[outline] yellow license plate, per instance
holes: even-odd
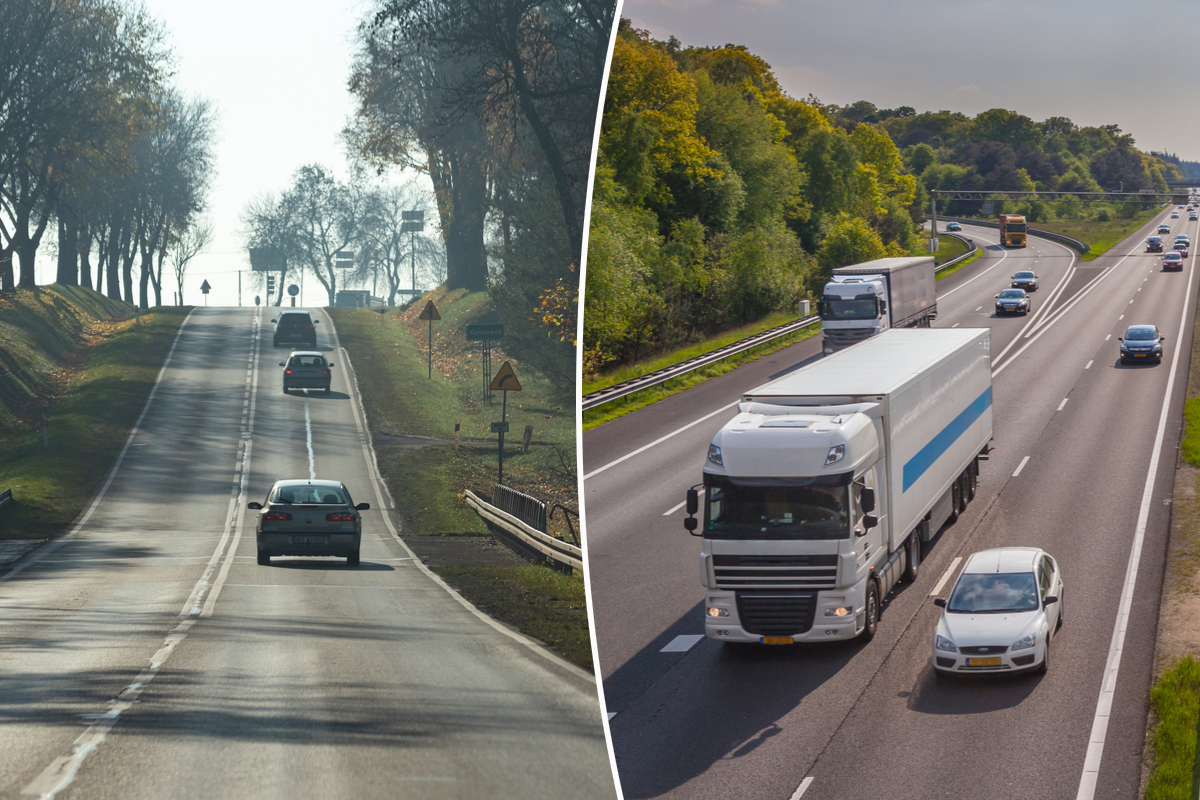
[[[776,645],[787,644],[793,644],[794,642],[792,637],[763,637],[761,641],[764,644],[772,644]]]
[[[967,658],[967,666],[997,666],[1001,665],[1001,657],[983,657],[981,658]]]

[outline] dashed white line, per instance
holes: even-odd
[[[955,557],[952,561],[939,581],[928,596],[937,596],[941,591],[944,586],[953,574],[962,560],[962,557]]]
[[[1067,404],[1068,398],[1064,398],[1060,404],[1057,409],[1057,411],[1062,411],[1066,404]]]
[[[1093,360],[1089,360],[1085,367],[1085,370],[1090,368],[1094,362]]]
[[[705,638],[704,635],[678,635],[659,651],[664,653],[681,652],[686,652],[696,645],[700,641]]]
[[[809,776],[804,779],[789,800],[800,800],[813,781],[813,777]]]
[[[315,480],[315,461],[312,440],[312,430],[309,401],[306,397],[305,408],[306,439],[310,476],[310,480]]]
[[[1011,477],[1016,477],[1019,475],[1026,464],[1030,460],[1030,456],[1025,456]]]
[[[1108,335],[1107,334],[1104,340],[1104,341],[1108,341],[1111,337],[1111,334]]]

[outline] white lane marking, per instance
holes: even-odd
[[[633,451],[583,476],[584,481],[611,468],[699,424],[706,421],[712,417],[738,405],[742,401],[739,399],[689,423],[663,436],[656,440]]]
[[[952,326],[950,327],[954,328],[956,328],[962,323],[956,323]]]
[[[312,431],[309,402],[306,397],[305,408],[306,439],[310,476],[310,480],[315,480],[315,463],[312,440]]]
[[[943,299],[973,282],[999,266],[1007,257],[1008,253],[1002,250],[1000,257],[992,266],[980,272],[968,280],[956,287],[944,293],[938,295],[939,300]],[[991,241],[984,244],[991,245]]]
[[[704,638],[704,635],[678,635],[659,651],[663,653],[687,652]]]
[[[1089,360],[1085,367],[1085,370],[1090,368],[1094,362],[1094,360]]]
[[[929,597],[937,596],[941,591],[944,586],[953,574],[962,560],[962,557],[955,557],[952,561],[939,581],[930,593]]]
[[[608,712],[607,715],[608,720],[611,721],[617,714],[617,712]]]
[[[1008,343],[993,359],[993,363],[1000,362],[1010,349],[1023,339],[1028,339],[1038,331],[1054,314],[1054,305],[1061,297],[1075,270],[1076,258],[1076,253],[1061,245],[1057,245],[1070,253],[1071,259],[1068,269],[1061,280],[1051,291],[1044,304],[1040,304],[1038,309],[1034,311],[1028,321],[1024,321],[1021,332]]]
[[[1018,466],[1012,476],[1014,478],[1018,476],[1021,472],[1026,464],[1030,460],[1030,456],[1026,455],[1023,459]]]
[[[1108,335],[1107,334],[1104,340],[1104,341],[1108,341],[1111,337],[1111,334]]]
[[[1118,319],[1121,320],[1123,320],[1125,315],[1123,314],[1121,315],[1120,315]]]
[[[181,324],[139,416],[129,433],[119,454],[105,481],[84,514],[74,524],[69,532],[55,541],[36,550],[31,557],[12,568],[6,573],[0,576],[0,583],[6,582],[15,577],[27,567],[37,563],[47,556],[60,549],[69,541],[76,537],[93,514],[115,478],[132,443],[136,437],[150,407],[172,358],[181,336],[194,311],[193,309],[185,318]]]
[[[1131,607],[1154,487],[1170,409],[1172,392],[1183,348],[1175,347],[1172,361],[1172,367],[1166,388],[1141,503],[1112,637],[1076,800],[1093,800],[1096,790],[1110,714],[1116,687],[1125,636],[1129,621]],[[1184,302],[1179,331],[1179,341],[1183,341],[1188,319],[1189,304]],[[1195,257],[1193,257],[1188,284],[1184,297],[1190,298],[1195,274]]]
[[[1132,304],[1134,301],[1135,300],[1131,299],[1128,304]],[[1140,292],[1140,289],[1139,290]]]
[[[1064,398],[1058,407],[1057,411],[1062,411],[1066,404],[1067,404],[1068,398]]]
[[[976,312],[981,311],[983,307],[982,306],[975,309]]]
[[[211,617],[214,611],[216,602],[227,578],[231,566],[234,562],[232,554],[236,553],[241,537],[245,514],[240,513],[242,508],[245,496],[245,485],[248,472],[249,456],[252,442],[247,440],[244,447],[238,494],[235,500],[234,513],[235,517],[233,541],[228,550],[219,574],[210,591],[202,609],[199,613],[201,617]]]
[[[789,800],[800,800],[813,781],[813,777],[809,776],[804,779],[796,790],[792,795]]]
[[[678,504],[666,512],[664,512],[663,516],[669,516],[677,512],[681,509],[686,505],[686,498],[685,501]],[[702,487],[698,492],[698,496],[703,496],[705,491]]]

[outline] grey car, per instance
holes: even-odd
[[[1011,280],[1011,287],[1016,288],[1023,289],[1027,291],[1036,291],[1038,288],[1038,279],[1034,271],[1019,271],[1014,274]]]
[[[1120,359],[1123,364],[1152,361],[1159,364],[1162,359],[1162,343],[1165,339],[1155,325],[1131,325],[1123,337],[1119,337],[1120,344]]]
[[[280,312],[278,317],[271,320],[276,325],[273,335],[273,346],[277,347],[286,342],[297,342],[306,344],[310,347],[316,347],[316,340],[315,325],[320,321],[315,319],[306,311],[289,311]]]
[[[293,389],[323,389],[327,395],[331,390],[331,369],[335,364],[326,361],[323,353],[312,351],[292,351],[288,360],[279,362],[279,366],[284,367],[282,378],[283,393],[287,394]]]
[[[1023,289],[1008,288],[996,296],[995,315],[1014,313],[1027,314],[1031,309],[1030,299]]]
[[[281,480],[273,485],[264,503],[251,502],[246,505],[248,509],[261,511],[256,526],[257,564],[268,565],[273,556],[281,555],[302,556],[344,556],[350,566],[357,566],[360,562],[362,523],[360,512],[370,509],[370,503],[354,504],[347,487],[340,481],[318,480]]]

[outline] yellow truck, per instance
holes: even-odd
[[[1007,247],[1026,247],[1027,227],[1026,220],[1023,215],[1001,214],[999,218],[1000,245]]]

